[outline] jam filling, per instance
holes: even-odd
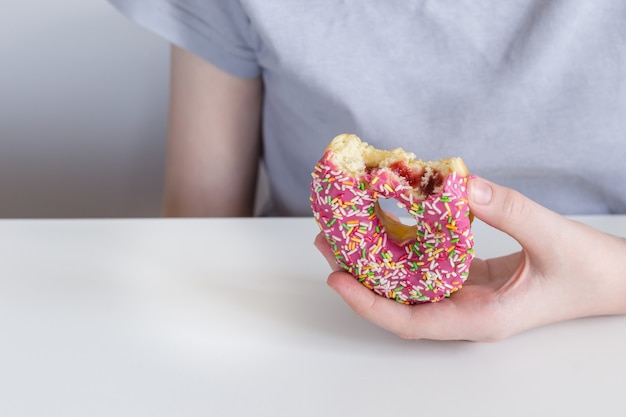
[[[399,161],[392,164],[389,168],[400,177],[404,178],[411,187],[418,190],[423,196],[428,196],[434,193],[434,191],[442,186],[444,182],[444,177],[440,172],[436,171],[427,172],[423,170],[414,169],[410,167],[403,161]]]

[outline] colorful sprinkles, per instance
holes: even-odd
[[[379,294],[402,303],[411,304],[440,301],[461,288],[468,276],[470,264],[474,254],[469,207],[467,203],[467,178],[454,173],[449,174],[445,180],[441,191],[425,200],[414,201],[412,188],[388,170],[374,168],[361,178],[351,176],[339,169],[333,158],[333,152],[329,148],[312,172],[311,195],[311,206],[317,223],[333,249],[338,263],[364,285]],[[384,223],[376,216],[375,205],[379,198],[395,198],[416,222],[417,228],[415,240],[403,244],[393,241],[386,232]]]

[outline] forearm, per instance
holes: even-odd
[[[253,211],[260,150],[260,133],[262,93],[262,79],[241,79],[230,75],[188,52],[173,47],[172,54],[172,74],[170,100],[169,132],[164,195],[164,215],[169,216],[251,216]]]
[[[229,147],[217,147],[217,149],[208,149],[204,146],[194,147],[192,143],[187,145],[180,143],[169,147],[167,158],[163,208],[165,217],[220,217],[251,216],[253,212],[259,155],[259,146],[251,146],[246,149],[234,150]],[[182,137],[178,135],[172,140],[183,141]],[[184,147],[184,153],[178,150]]]

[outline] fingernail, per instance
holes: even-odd
[[[469,192],[470,190],[470,198],[474,203],[484,205],[488,204],[492,200],[493,190],[490,184],[479,178],[474,178],[470,183]]]

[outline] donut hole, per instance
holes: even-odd
[[[398,221],[405,225],[410,226],[415,224],[412,218],[408,216],[406,210],[396,199],[390,198],[379,197],[377,201],[378,205],[377,210],[384,211],[389,217],[393,218]]]
[[[375,213],[382,223],[389,238],[398,244],[403,245],[414,240],[416,235],[417,229],[417,224],[411,221],[414,220],[406,216],[400,216],[396,215],[398,204],[396,200],[390,199],[379,198],[375,205]]]

